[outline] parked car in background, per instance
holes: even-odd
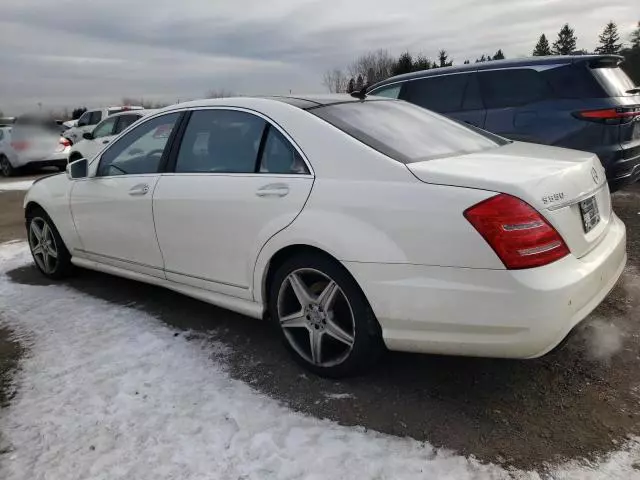
[[[91,161],[84,159],[69,164],[68,173],[35,181],[24,201],[29,243],[37,268],[51,279],[67,274],[72,264],[159,285],[262,320],[267,312],[296,360],[320,375],[345,376],[371,367],[383,349],[461,355],[530,358],[548,353],[603,300],[621,274],[626,262],[625,226],[612,211],[608,185],[596,154],[511,141],[466,126],[409,103],[372,96],[361,100],[345,95],[264,98],[227,98],[177,104],[145,117],[113,141]]]
[[[140,110],[144,108],[141,106],[113,106],[103,108],[88,110],[77,120],[77,124],[64,132],[64,136],[75,143],[81,140],[83,133],[90,131],[99,123],[111,115],[124,111],[135,110]]]
[[[515,140],[558,146],[596,153],[606,170],[611,191],[640,179],[640,90],[619,66],[623,58],[615,55],[578,55],[580,56],[538,57],[487,62],[421,71],[392,77],[372,86],[367,90],[368,94],[402,99],[461,121],[467,122],[502,136]]]
[[[69,161],[74,161],[82,158],[91,159],[107,145],[112,139],[138,120],[144,116],[157,111],[156,110],[138,110],[126,111],[111,115],[97,125],[92,131],[84,132],[83,139],[73,144],[70,150],[69,157]]]
[[[66,169],[71,142],[60,135],[60,127],[53,119],[35,115],[24,115],[17,118],[11,128],[2,127],[2,140],[0,140],[0,172],[4,177],[14,175],[17,170],[24,168],[38,168],[53,166],[61,170]]]

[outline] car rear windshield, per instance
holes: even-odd
[[[309,111],[370,147],[402,163],[411,163],[445,157],[472,153],[499,147],[509,141],[493,135],[486,135],[427,110],[402,101],[394,100],[369,100],[362,102],[349,102],[314,108]]]
[[[614,97],[619,97],[632,95],[636,95],[638,93],[628,92],[636,87],[634,83],[620,67],[607,65],[596,64],[591,66],[591,70],[596,78],[603,87],[609,96]]]

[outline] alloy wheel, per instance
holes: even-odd
[[[338,365],[346,360],[353,349],[355,338],[355,320],[349,300],[337,283],[326,274],[314,269],[302,268],[291,272],[282,283],[278,292],[277,305],[278,320],[286,338],[293,349],[304,359],[315,366],[328,367]]]
[[[43,272],[47,274],[52,274],[56,269],[58,262],[58,250],[53,233],[47,221],[40,217],[35,217],[30,221],[29,232],[29,243],[34,259]]]

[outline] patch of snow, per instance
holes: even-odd
[[[0,477],[4,480],[43,479],[175,480],[198,479],[416,479],[541,479],[536,472],[509,471],[415,441],[344,426],[296,413],[224,373],[224,346],[211,339],[187,339],[150,315],[125,306],[117,306],[63,286],[34,286],[13,284],[4,272],[31,262],[26,244],[16,242],[0,246],[0,323],[9,326],[28,350],[17,376],[18,392],[10,407],[0,412],[0,428],[10,452],[0,456]],[[552,469],[553,478],[568,480],[623,479],[640,478],[631,465],[640,453],[639,443],[631,440],[624,450],[610,456],[600,464],[586,465],[575,463]]]
[[[25,191],[29,189],[33,183],[33,180],[14,180],[12,181],[4,181],[0,182],[0,192],[7,191]]]
[[[325,398],[329,399],[330,400],[339,400],[355,398],[352,394],[348,393],[324,393]]]

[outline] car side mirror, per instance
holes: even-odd
[[[88,160],[84,158],[72,162],[67,165],[67,175],[69,179],[80,179],[88,177]]]
[[[83,134],[83,138],[87,140],[93,140],[94,138],[92,132],[84,132]]]

